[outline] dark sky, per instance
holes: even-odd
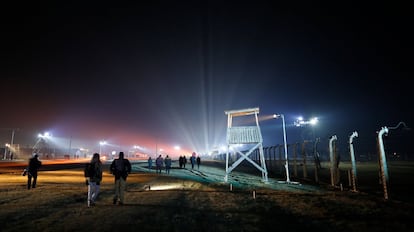
[[[35,144],[37,134],[48,130],[56,137],[72,139],[72,146],[88,146],[96,150],[101,139],[124,147],[136,144],[147,147],[180,145],[184,149],[202,153],[216,146],[225,144],[227,117],[223,111],[256,107],[260,107],[260,118],[279,112],[285,115],[289,143],[299,141],[300,129],[289,126],[299,114],[306,118],[317,116],[320,121],[314,132],[325,141],[332,135],[338,135],[338,143],[346,145],[350,134],[357,130],[361,139],[359,144],[375,151],[376,132],[384,126],[391,127],[402,121],[413,128],[412,85],[410,79],[413,75],[412,16],[408,6],[398,1],[371,1],[314,3],[310,1],[286,3],[282,1],[162,1],[125,3],[121,1],[82,1],[78,3],[64,1],[40,3],[6,5],[2,6],[1,27],[1,97],[3,105],[0,120],[2,142],[10,142],[10,128],[18,128],[14,142],[22,145]],[[265,145],[283,143],[281,122],[276,120],[262,120],[261,125]],[[412,136],[413,132],[397,132],[398,138]]]

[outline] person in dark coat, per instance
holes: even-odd
[[[38,174],[38,170],[41,166],[42,164],[40,160],[38,158],[38,154],[33,154],[35,155],[31,158],[30,158],[27,170],[28,181],[27,182],[27,189],[36,188]]]
[[[124,193],[126,186],[126,182],[128,174],[131,173],[131,164],[128,159],[124,159],[124,153],[119,151],[119,155],[118,159],[114,159],[110,166],[110,172],[114,175],[115,179],[115,194],[113,200],[113,204],[117,204],[118,201],[120,205],[124,205]]]
[[[201,162],[201,160],[200,156],[197,156],[196,161],[198,170],[199,170]]]
[[[163,167],[164,159],[163,160],[162,155],[159,155],[156,159],[155,164],[156,162],[156,171],[157,173],[161,173]]]
[[[183,157],[183,168],[185,168],[186,167],[187,159],[185,155]]]
[[[193,152],[191,158],[190,156],[190,161],[192,168],[193,170],[194,168],[194,166],[196,162],[196,154],[197,153]]]
[[[171,158],[167,155],[165,159],[164,160],[166,171],[167,174],[169,174],[171,169],[172,162]]]
[[[99,153],[94,153],[90,163],[87,164],[85,172],[86,182],[88,186],[88,196],[87,201],[88,207],[96,205],[95,204],[95,202],[100,192],[100,184],[102,181],[102,162],[101,162]]]
[[[183,165],[183,156],[180,156],[179,159],[179,168],[182,169]]]

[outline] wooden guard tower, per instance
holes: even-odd
[[[227,138],[226,136],[227,143],[226,164],[226,173],[224,179],[226,183],[228,180],[228,174],[240,164],[243,160],[247,160],[262,172],[262,178],[264,182],[268,182],[268,175],[265,162],[263,150],[263,141],[260,128],[258,121],[259,108],[249,108],[247,109],[225,111],[225,113],[228,117]],[[230,146],[235,144],[249,144],[254,146],[250,150],[245,153],[241,151],[233,150],[242,156],[237,160],[229,167],[229,154]],[[254,115],[256,124],[256,126],[242,126],[232,127],[233,117],[247,116]],[[257,148],[259,149],[260,159],[260,166],[248,156]]]

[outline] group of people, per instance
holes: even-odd
[[[178,162],[179,160],[179,165],[180,169],[185,168],[186,162],[187,164],[187,159],[185,155],[181,155],[183,156],[180,156]]]
[[[123,152],[119,152],[118,158],[113,160],[110,166],[110,173],[113,174],[115,181],[114,185],[116,185],[114,189],[115,193],[113,199],[113,204],[124,205],[124,200],[126,184],[126,180],[132,169],[131,164],[128,159],[125,158]],[[88,186],[88,198],[87,196],[88,207],[94,206],[97,198],[100,191],[100,184],[102,180],[102,174],[103,172],[102,167],[102,163],[100,159],[100,155],[98,153],[94,153],[90,163],[86,164],[85,171],[86,183]]]
[[[85,182],[88,187],[87,202],[88,207],[94,206],[100,191],[100,185],[102,181],[103,172],[102,163],[99,153],[94,153],[92,157],[90,162],[86,164],[84,170]],[[125,158],[123,152],[119,152],[119,155],[117,159],[114,159],[110,166],[109,170],[111,174],[113,174],[115,181],[114,185],[115,187],[114,189],[115,193],[113,199],[113,204],[124,205],[124,200],[126,184],[126,180],[132,169],[131,164],[128,159]],[[34,154],[32,158],[29,159],[29,163],[23,174],[28,176],[27,189],[36,188],[37,181],[38,171],[42,164],[39,158],[38,154]]]
[[[170,155],[166,155],[165,159],[161,156],[163,155],[159,155],[156,159],[155,161],[156,171],[157,173],[161,173],[165,163],[165,170],[167,174],[169,174],[171,169],[172,161],[172,159],[168,156]],[[148,167],[151,171],[152,165],[152,159],[150,156],[148,159]]]
[[[190,158],[190,162],[193,170],[196,163],[197,165],[197,169],[199,169],[201,161],[201,160],[200,156],[196,156],[196,154],[197,153],[193,152],[191,157]]]
[[[172,161],[168,154],[164,159],[160,154],[155,160],[155,165],[156,173],[162,173],[162,170],[165,164],[165,170],[167,174],[169,174],[171,169]],[[193,170],[196,164],[198,169],[199,169],[201,163],[201,159],[199,155],[197,157],[195,152],[193,152],[191,157],[190,158],[190,162]],[[185,168],[186,162],[187,164],[187,159],[185,155],[183,155],[178,158],[179,163],[179,167],[180,169]],[[148,169],[151,170],[152,168],[153,161],[151,157],[149,157],[148,160]]]
[[[113,199],[113,204],[124,205],[124,200],[126,184],[126,180],[132,169],[131,164],[128,159],[125,159],[123,152],[119,152],[118,158],[113,160],[110,166],[110,173],[113,174],[115,181],[114,185],[116,185],[114,189],[115,193]],[[102,174],[103,172],[102,167],[102,163],[100,159],[100,155],[98,153],[94,153],[90,163],[86,164],[85,171],[86,183],[88,186],[88,198],[87,196],[88,207],[94,206],[97,198],[100,191],[100,184],[102,180]]]
[[[88,187],[87,202],[88,207],[94,206],[100,191],[100,185],[102,181],[103,172],[102,163],[99,153],[94,153],[90,162],[86,164],[84,171],[85,181]],[[115,181],[115,193],[113,199],[113,204],[124,205],[124,194],[126,186],[126,181],[128,176],[131,172],[131,164],[128,159],[125,158],[123,152],[119,152],[118,158],[113,160],[109,168],[110,173],[113,174]],[[38,154],[34,154],[30,160],[29,158],[29,163],[23,174],[28,176],[27,189],[36,188],[38,171],[42,164],[39,158]],[[172,161],[168,154],[164,159],[161,154],[155,159],[156,171],[157,173],[161,173],[165,163],[165,170],[168,175],[171,169]],[[194,153],[191,155],[190,160],[193,170],[196,163],[198,168],[198,170],[201,162],[201,158]],[[179,162],[180,168],[185,167],[186,160],[185,156],[179,156]],[[148,157],[148,167],[151,171],[152,165],[152,158]]]

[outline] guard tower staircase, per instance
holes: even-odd
[[[268,182],[268,175],[264,156],[263,147],[263,140],[258,120],[259,108],[258,107],[254,108],[250,108],[246,109],[225,111],[225,113],[228,117],[228,123],[226,140],[227,140],[226,167],[226,171],[224,179],[226,183],[228,180],[228,176],[243,160],[247,160],[249,162],[255,167],[260,170],[262,174],[262,178],[263,182]],[[254,115],[255,121],[256,126],[233,126],[233,117],[250,116]],[[229,154],[230,146],[235,153],[241,154],[239,158],[229,166]],[[260,160],[260,165],[258,164],[249,157],[257,148],[259,150]],[[238,147],[234,145],[242,145],[247,144],[252,146],[248,151],[244,153],[238,150],[237,151]]]

